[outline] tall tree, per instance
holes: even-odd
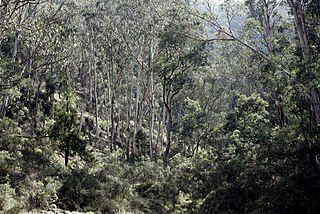
[[[312,53],[310,49],[310,37],[309,39],[310,34],[308,33],[306,19],[305,21],[306,11],[306,7],[303,1],[299,0],[293,1],[295,0],[287,0],[288,3],[291,9],[291,11],[294,17],[294,22],[296,29],[297,34],[299,38],[299,43],[302,49],[302,53],[304,62],[304,73],[306,77],[306,83],[309,91],[308,95],[310,102],[315,118],[316,124],[320,124],[320,106],[319,93],[316,87],[312,81],[312,77],[314,73],[311,66],[313,60]]]

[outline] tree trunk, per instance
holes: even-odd
[[[115,123],[114,119],[115,115],[113,114],[115,114],[114,107],[115,104],[114,95],[112,95],[111,100],[111,110],[110,114],[111,124],[111,137],[110,148],[111,152],[112,152],[114,148],[114,144],[115,130]]]
[[[108,124],[108,128],[110,127],[111,130],[109,131],[110,135],[110,149],[111,153],[113,151],[114,139],[114,111],[115,97],[113,88],[114,86],[113,78],[112,77],[114,69],[113,52],[113,47],[111,43],[109,43],[110,53],[110,69],[108,69],[108,74],[107,72],[108,78],[108,97],[109,105],[110,113],[109,111],[110,124]]]
[[[98,116],[99,118],[98,111],[99,111],[98,106],[97,86],[97,73],[95,51],[95,47],[96,39],[92,28],[92,54],[93,66],[94,84],[94,96],[95,114],[95,120],[96,130],[95,130],[97,141],[99,138],[99,129]]]
[[[162,103],[162,113],[160,117],[162,116],[162,118],[159,118],[159,139],[158,139],[160,147],[160,155],[162,155],[163,147],[163,140],[164,142],[163,138],[164,128],[166,121],[166,109],[164,103]]]
[[[128,162],[130,159],[130,128],[131,114],[132,96],[132,91],[133,91],[132,87],[132,83],[130,81],[130,90],[128,87],[127,92],[127,110],[126,127],[126,158]]]
[[[63,142],[65,143],[65,149],[64,147],[65,154],[65,158],[64,156],[65,162],[65,166],[69,165],[68,164],[70,153],[70,146],[69,141],[65,141],[67,142]],[[67,95],[66,99],[67,103],[66,104],[66,112],[69,112],[69,98]],[[67,117],[65,117],[65,124],[67,124]],[[66,127],[65,130],[66,133],[68,131]]]
[[[120,125],[121,121],[121,108],[118,108],[117,114],[117,118],[116,133],[116,138],[115,143],[119,145],[117,146],[120,146],[119,142],[120,144],[121,129],[121,123]],[[115,147],[116,149],[116,144]]]
[[[170,151],[171,143],[171,136],[172,120],[172,112],[171,108],[167,107],[166,107],[168,115],[168,120],[166,126],[166,145],[164,157],[164,166],[167,167],[169,162]]]
[[[154,96],[153,79],[153,72],[151,69],[150,76],[150,90],[149,88],[150,96],[149,109],[150,113],[149,124],[149,144],[150,142],[149,146],[149,150],[150,160],[154,159],[153,158],[153,139],[154,121]]]
[[[87,107],[88,112],[90,112],[91,114],[92,106],[92,96],[93,98],[92,93],[92,76],[91,65],[90,61],[92,60],[88,60],[88,65],[89,81],[89,86],[88,84],[89,90],[89,97]]]
[[[311,103],[312,111],[314,112],[315,118],[317,124],[320,124],[320,103],[318,94],[315,88],[313,87],[311,87],[309,97]]]
[[[271,14],[275,11],[269,11],[271,10],[270,6],[270,2],[265,0],[262,2],[264,3],[264,7],[262,7],[263,17],[262,24],[264,28],[265,34],[265,40],[267,47],[269,53],[272,53],[274,48],[273,47],[273,41],[272,43],[273,35],[273,31],[271,21]]]
[[[158,152],[159,145],[161,141],[160,138],[162,138],[162,135],[160,131],[161,131],[161,120],[159,117],[158,122],[158,139],[155,146],[155,156],[154,158],[156,163],[158,160],[158,156],[159,150]]]
[[[135,109],[134,127],[132,141],[132,149],[131,147],[132,155],[132,160],[130,161],[134,161],[134,160],[136,153],[136,134],[138,130],[137,131],[139,119],[139,110],[140,92],[139,82],[140,80],[140,72],[141,74],[139,67],[137,70],[136,92]]]
[[[36,94],[35,101],[34,116],[34,129],[36,130],[38,126],[37,124],[38,118],[37,119],[38,115],[39,101],[39,97],[41,82],[40,78],[39,81]]]
[[[2,107],[1,111],[2,115],[0,116],[5,117],[6,115],[6,111],[9,99],[9,97],[8,96],[4,96],[2,104],[1,108]]]
[[[82,136],[81,135],[82,128],[83,124],[83,109],[81,108],[80,122],[79,127],[78,137]]]
[[[149,93],[150,98],[149,107],[150,114],[149,123],[149,153],[150,159],[152,162],[153,156],[153,148],[154,140],[153,136],[154,124],[154,77],[153,79],[154,71],[154,56],[153,43],[151,42],[150,48],[150,52],[149,65],[150,71],[149,90],[150,95]]]
[[[12,58],[14,61],[16,57],[18,52],[19,38],[21,34],[21,25],[24,13],[24,7],[20,7],[22,8],[19,8],[19,12],[17,22],[18,30],[16,30],[14,43],[13,47]]]

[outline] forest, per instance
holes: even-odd
[[[114,213],[125,214],[162,213],[229,214],[246,213],[317,214],[320,207],[320,0],[0,0],[0,214],[27,213]]]

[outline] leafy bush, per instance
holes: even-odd
[[[13,213],[18,213],[21,209],[21,205],[17,198],[15,191],[8,183],[4,184],[0,184],[0,213],[4,213],[8,214]]]

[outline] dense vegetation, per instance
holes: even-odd
[[[107,213],[315,213],[320,209],[320,57],[320,5],[318,0],[252,0],[242,1],[126,0],[0,0],[0,213],[42,212],[61,213],[67,211]]]

